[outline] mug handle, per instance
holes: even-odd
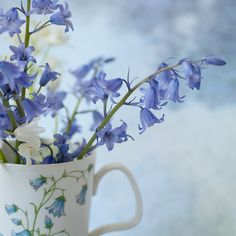
[[[93,194],[94,196],[97,192],[98,186],[102,178],[109,172],[116,170],[120,171],[125,174],[129,181],[135,196],[136,204],[136,210],[135,214],[132,219],[128,220],[129,221],[119,223],[106,225],[98,228],[89,233],[89,236],[99,236],[103,234],[111,232],[124,230],[132,228],[137,225],[141,221],[143,213],[143,207],[141,195],[137,184],[133,176],[129,170],[123,165],[118,163],[114,163],[108,165],[104,167],[95,175],[94,182]]]

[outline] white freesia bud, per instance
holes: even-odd
[[[42,161],[42,157],[40,153],[40,146],[31,146],[31,145],[27,143],[23,143],[22,145],[21,143],[18,149],[18,153],[22,156],[26,158],[26,165],[31,165],[31,159],[33,159],[38,162]]]
[[[20,145],[18,151],[20,155],[26,158],[27,162],[27,164],[31,164],[30,158],[35,160],[38,161],[42,161],[42,157],[40,153],[41,141],[39,137],[39,134],[44,132],[46,130],[38,125],[39,118],[36,118],[30,122],[19,127],[14,131],[15,136],[18,141],[24,142],[24,143]]]
[[[38,126],[39,118],[35,118],[34,120],[26,124],[24,124],[16,129],[15,129],[14,133],[17,140],[23,142],[30,144],[32,146],[40,146],[41,142],[39,136],[39,134],[44,132],[46,130],[43,128]]]

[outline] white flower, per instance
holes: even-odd
[[[39,118],[35,118],[34,120],[29,123],[25,124],[15,129],[14,133],[17,140],[23,142],[27,143],[31,146],[40,147],[41,143],[39,136],[39,134],[44,132],[46,130],[43,128],[38,126],[38,124]]]
[[[39,134],[44,132],[46,130],[38,125],[39,118],[36,118],[30,122],[26,124],[24,124],[16,129],[15,129],[14,133],[17,140],[23,142],[23,143],[19,145],[18,151],[20,155],[26,158],[26,164],[29,165],[31,164],[31,159],[33,159],[36,161],[42,161],[42,157],[40,153],[41,141],[39,137]]]
[[[42,157],[40,153],[40,145],[39,147],[35,146],[31,146],[31,145],[27,143],[23,143],[22,145],[21,143],[18,149],[18,153],[22,156],[26,158],[26,163],[27,165],[31,165],[31,159],[33,159],[38,162],[42,161]]]

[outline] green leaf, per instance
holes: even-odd
[[[6,159],[5,155],[1,149],[0,150],[0,162],[5,163],[7,163],[7,159]]]

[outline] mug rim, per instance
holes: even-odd
[[[61,167],[75,165],[79,163],[79,162],[83,162],[88,161],[92,159],[92,161],[95,161],[96,156],[94,152],[92,154],[88,156],[78,160],[76,159],[72,161],[59,163],[47,164],[40,164],[30,165],[28,166],[23,164],[7,163],[0,163],[0,166],[4,167],[8,167],[12,168],[21,169],[23,168],[28,170],[33,169],[51,168],[56,168],[56,167],[60,168]]]

